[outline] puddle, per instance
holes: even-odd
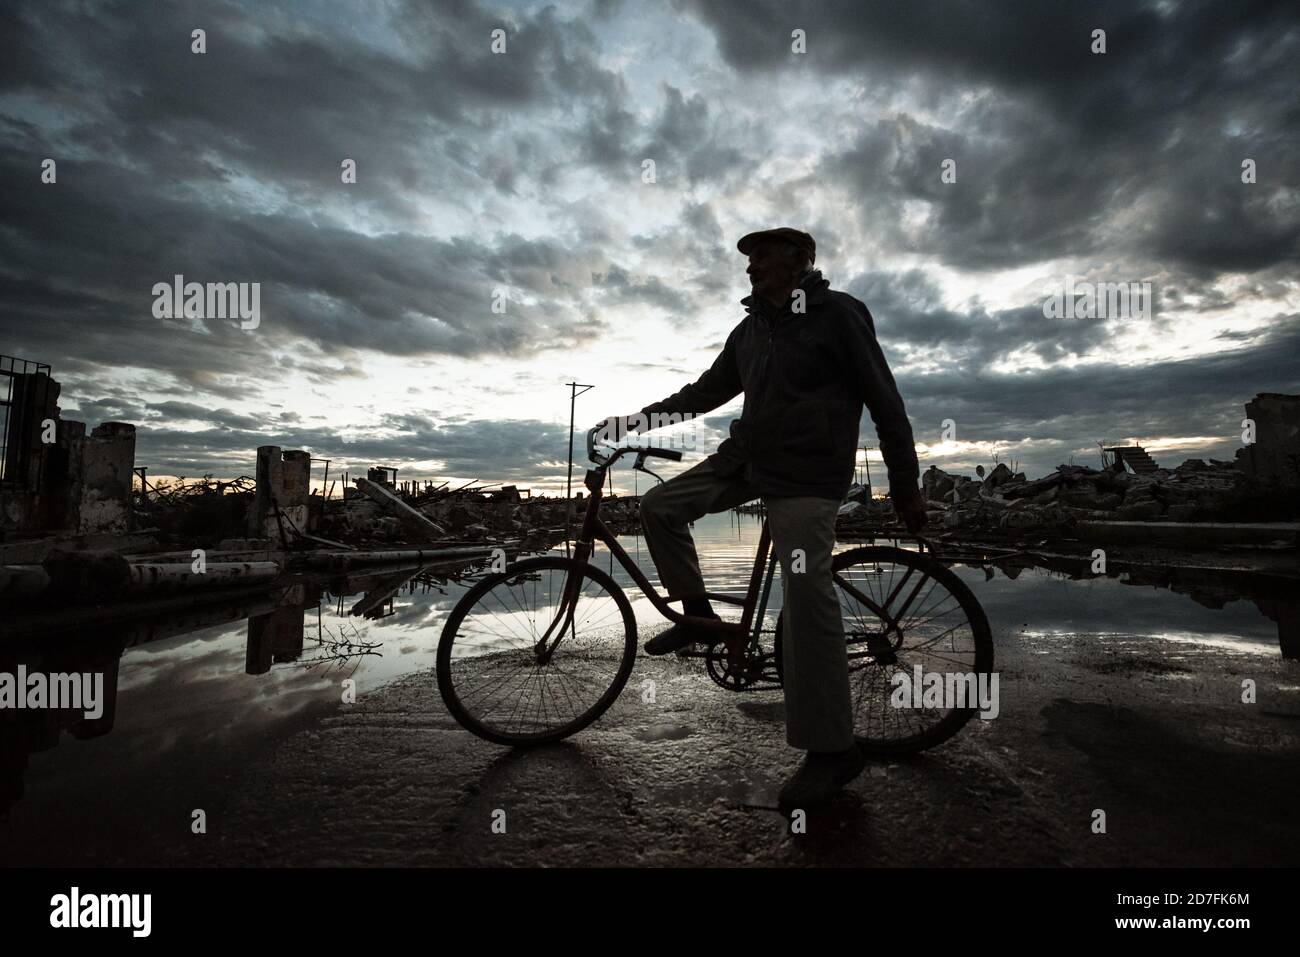
[[[643,742],[654,742],[667,740],[672,741],[685,739],[693,734],[693,730],[685,725],[667,724],[659,724],[635,731],[632,736]]]
[[[232,597],[219,603],[75,629],[0,640],[0,671],[92,672],[104,675],[104,712],[94,719],[74,712],[0,710],[0,824],[1,846],[34,860],[103,863],[141,859],[135,849],[168,832],[187,833],[188,819],[172,820],[177,798],[199,802],[237,781],[248,761],[298,729],[337,712],[349,686],[359,698],[405,675],[427,674],[430,699],[441,709],[432,673],[439,635],[449,612],[479,572],[444,568],[379,570],[346,578],[303,578],[273,593]],[[1113,668],[1172,675],[1193,671],[1198,646],[1277,656],[1295,628],[1297,603],[1271,583],[1183,576],[1161,570],[1162,588],[1133,575],[1073,579],[1045,569],[1015,569],[1010,575],[980,567],[954,567],[985,607],[997,642],[1071,637],[1156,639],[1174,645],[1186,668],[1155,659],[1118,663]],[[695,534],[709,590],[739,593],[747,583],[760,525],[758,517],[725,513],[697,522]],[[593,559],[628,590],[643,630],[663,623],[647,600],[635,595],[630,578],[602,547]],[[770,783],[735,782],[690,793],[725,793],[730,804],[770,804]],[[781,700],[749,699],[736,703],[748,716],[773,728],[784,719]],[[693,733],[687,725],[666,722],[636,732],[646,742],[683,740]],[[620,539],[653,580],[653,567],[640,535]],[[780,609],[780,588],[775,588],[768,620]]]

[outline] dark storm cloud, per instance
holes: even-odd
[[[138,426],[136,462],[148,466],[151,473],[187,476],[253,474],[257,447],[274,444],[286,449],[310,449],[314,457],[331,459],[331,472],[357,471],[380,462],[438,461],[444,464],[437,474],[476,477],[489,482],[520,483],[563,479],[568,467],[556,457],[567,441],[567,426],[527,420],[471,420],[437,423],[430,419],[408,418],[390,420],[384,428],[347,429],[332,424],[329,428],[272,427],[263,429],[217,428],[189,431],[148,424]],[[403,474],[413,478],[432,477],[419,468],[406,467]],[[339,435],[358,434],[353,442]]]
[[[593,286],[607,295],[609,301],[613,303],[643,303],[656,306],[666,311],[683,313],[689,310],[691,302],[681,290],[664,282],[657,277],[635,276],[621,267],[613,266],[607,271],[593,276]]]
[[[213,409],[188,402],[168,401],[159,403],[151,403],[148,408],[149,419],[160,419],[165,421],[188,420],[214,423],[225,428],[245,430],[262,428],[265,424],[264,420],[254,416],[240,414],[224,408]]]
[[[646,125],[620,100],[608,98],[589,113],[578,140],[580,159],[616,178],[641,185],[645,160],[654,161],[655,182],[644,186],[651,189],[662,183],[666,189],[705,184],[716,186],[744,182],[752,177],[762,158],[761,153],[743,148],[741,144],[761,142],[765,132],[698,93],[688,96],[669,83],[662,87],[663,103],[652,122]]]
[[[677,330],[691,325],[703,303],[716,302],[734,288],[738,279],[742,278],[746,261],[725,237],[713,206],[709,203],[688,201],[678,211],[676,221],[663,229],[631,236],[632,245],[657,263],[670,262],[684,275],[678,285],[658,300],[671,314],[669,319]]]
[[[1020,468],[1039,475],[1054,467],[1079,448],[1092,449],[1097,441],[1115,442],[1126,437],[1195,436],[1217,437],[1202,454],[1230,460],[1239,446],[1244,404],[1260,391],[1294,392],[1297,385],[1295,356],[1300,354],[1300,315],[1279,316],[1269,330],[1244,347],[1228,335],[1221,351],[1188,359],[1124,365],[1118,363],[999,374],[973,368],[946,369],[942,374],[918,375],[903,374],[898,377],[918,441],[938,443],[944,419],[955,421],[958,441],[1019,443]],[[1155,454],[1162,466],[1179,465],[1188,453]],[[875,444],[870,419],[864,419],[863,438]],[[1082,464],[1097,464],[1086,457]]]
[[[469,3],[405,5],[394,21],[415,44],[404,57],[366,45],[340,30],[291,18],[292,7],[164,4],[141,17],[135,4],[28,4],[8,10],[7,43],[45,54],[6,57],[0,89],[43,98],[44,124],[6,115],[0,176],[15,186],[0,202],[7,229],[0,239],[0,307],[6,311],[7,346],[26,355],[59,356],[74,342],[62,371],[130,363],[158,367],[193,386],[265,364],[271,347],[369,349],[404,355],[521,354],[568,344],[594,324],[575,304],[588,280],[580,253],[511,236],[442,241],[399,230],[376,235],[346,229],[315,209],[347,201],[408,221],[420,192],[452,198],[482,184],[472,166],[446,162],[429,145],[437,133],[459,123],[464,145],[492,112],[548,103],[554,95],[618,97],[622,81],[595,65],[591,36],[580,23],[560,22],[551,9],[505,21]],[[264,324],[255,335],[240,335],[229,325],[195,331],[151,319],[152,285],[178,273],[191,280],[261,282]],[[541,298],[537,307],[513,302],[504,316],[490,311],[497,287]],[[263,199],[236,177],[267,179],[302,206]],[[489,31],[500,25],[510,29],[509,70],[488,52]],[[346,193],[337,178],[341,156],[358,160],[358,185]],[[48,155],[59,159],[58,184],[38,183],[39,162]],[[198,23],[208,30],[208,54],[191,54],[189,32]],[[509,163],[492,176],[499,187],[513,190]],[[531,140],[521,136],[517,162],[527,163]]]
[[[716,274],[716,268],[720,262],[741,269],[745,262],[734,247],[727,243],[713,206],[706,202],[686,201],[678,211],[676,221],[666,228],[654,232],[634,235],[631,240],[634,247],[663,259],[672,260],[688,268],[695,266],[709,267],[709,272]]]
[[[744,177],[755,165],[756,157],[743,151],[739,144],[747,139],[742,131],[735,130],[716,105],[711,107],[705,96],[698,93],[686,98],[676,87],[665,86],[666,101],[658,123],[644,147],[644,156],[659,157],[656,164],[664,166],[664,158],[675,162],[675,166],[683,171],[688,182],[704,182],[723,181],[730,177]]]
[[[993,4],[931,0],[901,4],[772,0],[741,5],[700,2],[686,5],[713,29],[732,68],[745,73],[814,71],[826,77],[858,75],[870,86],[911,78],[924,85],[932,107],[960,112],[958,129],[941,129],[904,114],[869,122],[852,146],[825,159],[821,174],[854,198],[863,227],[881,233],[891,246],[940,256],[951,264],[974,268],[1023,264],[1057,256],[1121,251],[1179,264],[1202,275],[1231,270],[1252,271],[1294,261],[1300,253],[1300,149],[1293,69],[1300,60],[1300,6],[1284,2],[1134,4],[1126,0],[1085,4],[1025,2]],[[902,227],[902,203],[910,199],[933,205],[926,227],[910,232]],[[1108,31],[1108,53],[1094,56],[1088,49],[1094,27]],[[1261,171],[1257,185],[1241,184],[1241,161],[1254,158]],[[790,54],[790,30],[807,30],[808,54]],[[957,160],[957,183],[940,183],[940,162]]]
[[[377,430],[304,425],[291,411],[236,412],[272,381],[317,386],[367,375],[367,357],[451,356],[467,363],[574,348],[602,333],[601,306],[649,304],[683,335],[663,356],[686,355],[701,312],[730,302],[745,264],[722,225],[780,210],[814,233],[830,279],[868,303],[922,439],[934,441],[942,418],[956,419],[962,439],[1022,442],[1042,469],[1095,436],[1223,434],[1226,454],[1243,402],[1257,391],[1297,389],[1295,317],[1277,316],[1265,329],[1220,331],[1215,355],[1132,367],[1112,352],[1121,323],[1047,320],[1035,301],[1002,308],[947,299],[935,262],[975,273],[1072,256],[1108,279],[1158,277],[1161,302],[1189,314],[1291,295],[1300,238],[1300,112],[1292,78],[1300,49],[1300,8],[1288,3],[981,3],[971,0],[680,2],[694,31],[710,30],[725,62],[683,62],[649,81],[597,36],[628,4],[505,10],[466,0],[413,1],[361,6],[280,2],[121,3],[10,3],[0,15],[0,223],[0,350],[53,361],[79,418],[139,421],[141,462],[160,472],[251,472],[255,446],[273,442],[356,463],[442,458],[449,473],[525,481],[548,476],[564,431],[536,422],[388,417]],[[262,282],[262,326],[245,332],[232,321],[154,320],[151,287],[178,272],[190,280]],[[619,220],[603,205],[610,187],[644,190],[653,224]],[[836,260],[902,254],[920,266],[835,276]],[[792,129],[804,129],[807,165],[766,166]],[[133,389],[184,394],[152,403],[105,376],[128,369]],[[771,91],[771,109],[736,108],[748,85]],[[509,57],[492,56],[487,39],[494,27],[508,30]],[[996,374],[1011,355],[1054,367]],[[39,162],[59,157],[58,185],[39,184]],[[849,86],[866,92],[862,107],[827,97]],[[1092,28],[1108,30],[1108,54],[1087,51]],[[807,29],[809,53],[791,55],[790,30]],[[209,53],[190,53],[193,27],[207,29]],[[339,183],[342,158],[357,160],[358,183]],[[1257,160],[1259,183],[1241,184],[1242,158]],[[675,390],[708,367],[703,353],[698,368],[673,372]],[[957,184],[939,181],[942,159],[957,160]],[[1214,284],[1227,271],[1250,274],[1228,291]],[[642,160],[655,159],[658,184],[641,183]],[[723,207],[759,195],[766,209]],[[509,298],[505,315],[490,309],[497,289]],[[724,431],[730,416],[717,413],[704,424]]]
[[[301,421],[297,413],[283,412],[259,417],[184,401],[144,402],[124,393],[118,392],[110,394],[101,394],[97,399],[77,398],[62,407],[63,417],[80,421],[91,427],[105,421],[123,421],[135,423],[144,428],[156,428],[182,421],[199,422],[227,430],[255,431],[270,428],[291,426]]]
[[[875,272],[860,275],[847,282],[844,289],[865,302],[871,311],[882,343],[903,349],[929,361],[942,360],[951,370],[981,369],[1008,353],[1025,351],[1048,363],[1095,356],[1122,327],[1126,319],[1051,319],[1044,316],[1041,300],[1015,308],[992,311],[977,303],[959,311],[944,306],[937,283],[923,271],[914,269],[896,273]]]
[[[71,400],[71,407],[66,399],[60,406],[62,418],[79,421],[91,428],[108,421],[137,422],[145,416],[145,404],[132,397],[120,395],[100,396],[93,400],[81,397]]]
[[[943,420],[954,420],[959,441],[1004,442],[1019,446],[1019,466],[1039,475],[1096,441],[1114,442],[1129,436],[1220,437],[1207,454],[1229,459],[1240,444],[1240,424],[1245,402],[1261,391],[1294,392],[1300,385],[1300,315],[1277,315],[1252,332],[1218,331],[1219,350],[1186,359],[1140,362],[1120,349],[1115,340],[1129,331],[1127,319],[1048,319],[1039,300],[1005,310],[988,310],[977,304],[961,311],[946,307],[935,281],[916,269],[896,273],[876,272],[858,275],[845,286],[871,309],[882,347],[892,364],[918,440],[930,445],[940,442]],[[991,367],[1011,354],[1041,360],[1043,367],[1000,373]],[[903,356],[917,360],[913,367],[937,364],[942,371],[899,371]],[[1194,316],[1154,324],[1174,332],[1180,323],[1206,321]],[[863,441],[876,444],[871,419],[863,416]],[[1170,453],[1163,465],[1178,465],[1186,454]],[[1060,365],[1061,361],[1087,358],[1086,364]],[[966,462],[961,454],[948,463]]]
[[[284,214],[250,215],[222,208],[203,210],[151,191],[148,182],[105,164],[63,161],[57,186],[37,185],[11,154],[0,159],[1,175],[23,184],[0,197],[0,212],[13,227],[1,237],[0,294],[9,338],[23,354],[58,355],[67,343],[77,342],[77,361],[155,366],[179,375],[247,372],[266,348],[312,342],[405,355],[437,353],[471,356],[486,352],[515,354],[546,346],[562,346],[590,322],[573,308],[582,273],[571,265],[568,280],[560,272],[567,258],[551,244],[504,236],[495,247],[466,240],[443,241],[409,234],[370,236]],[[153,318],[153,284],[171,281],[175,273],[195,282],[261,282],[261,326],[245,333],[233,321],[211,320],[197,333],[180,321]],[[492,312],[493,291],[500,286],[536,293],[551,305],[544,318],[536,308],[514,303],[503,316]],[[160,337],[170,343],[166,351],[156,348]]]
[[[217,185],[239,172],[262,176],[310,203],[319,202],[321,190],[338,186],[341,158],[355,158],[361,173],[348,201],[378,204],[389,216],[409,215],[412,191],[445,192],[457,184],[479,186],[478,174],[438,161],[437,141],[452,132],[482,132],[498,119],[563,96],[608,101],[623,96],[620,76],[596,65],[594,39],[580,20],[563,20],[549,7],[532,16],[499,17],[471,2],[414,2],[396,5],[389,24],[408,47],[400,53],[361,41],[340,6],[331,24],[301,16],[330,9],[284,3],[170,3],[154,5],[145,17],[134,0],[87,5],[27,3],[12,10],[8,18],[25,51],[42,50],[44,57],[16,56],[0,76],[0,89],[43,93],[79,112],[83,119],[72,132],[78,145],[97,154],[127,156],[133,169],[167,178]],[[509,58],[494,55],[487,44],[494,28],[508,30]],[[190,32],[198,25],[208,31],[208,52],[199,57],[190,52]],[[461,137],[457,143],[474,160],[479,159],[473,139]]]

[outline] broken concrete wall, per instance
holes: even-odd
[[[38,485],[27,488],[6,487],[3,496],[3,513],[0,526],[23,535],[44,532],[74,531],[78,528],[81,506],[83,457],[86,434],[85,424],[77,421],[57,419],[55,444],[43,446]]]
[[[296,528],[303,532],[309,531],[310,467],[310,453],[306,451],[295,450],[285,452],[281,475],[281,491],[278,499],[282,512],[292,521]]]
[[[256,480],[256,491],[253,505],[248,514],[248,535],[252,538],[267,538],[279,544],[281,518],[283,522],[285,535],[292,538],[295,530],[308,532],[310,483],[310,452],[296,450],[284,452],[277,446],[262,446],[257,449]],[[277,505],[280,514],[277,518]]]
[[[266,538],[279,542],[278,525],[275,520],[275,512],[273,503],[282,484],[281,474],[283,463],[282,450],[277,446],[262,446],[257,449],[255,472],[256,489],[253,506],[248,513],[248,537],[253,538]]]
[[[1300,486],[1300,396],[1274,393],[1261,393],[1245,405],[1247,417],[1254,421],[1256,429],[1255,442],[1237,451],[1238,466],[1247,474],[1260,481],[1289,486]]]
[[[77,529],[81,533],[116,532],[130,531],[133,524],[131,498],[136,436],[135,426],[127,423],[109,422],[97,426],[82,444],[81,491]]]
[[[86,427],[84,422],[59,419],[57,427],[57,443],[48,450],[42,478],[38,509],[39,528],[53,530],[74,530],[79,528],[83,490],[84,447],[86,440]]]
[[[61,418],[57,403],[62,385],[44,373],[15,375],[5,438],[5,484],[0,500],[0,533],[22,536],[42,533],[109,534],[130,531],[133,523],[132,490],[136,427],[127,423],[105,422],[87,436],[85,423]]]

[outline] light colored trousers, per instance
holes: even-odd
[[[793,747],[815,751],[841,751],[854,746],[853,719],[846,648],[839,601],[830,574],[839,502],[822,497],[764,497],[770,531],[782,571],[783,599],[783,659],[787,741]],[[742,478],[719,475],[708,459],[642,495],[639,517],[662,584],[672,598],[705,591],[697,552],[687,526],[704,515],[723,511],[758,497],[752,485]],[[792,572],[792,556],[802,548],[803,559]]]

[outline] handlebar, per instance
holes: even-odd
[[[587,459],[601,468],[608,468],[622,455],[630,453],[638,455],[638,466],[648,457],[659,457],[674,461],[681,461],[683,457],[682,451],[676,450],[631,445],[610,447],[611,453],[603,457],[597,454],[595,437],[600,427],[594,427],[586,432]]]
[[[668,459],[672,461],[681,461],[683,457],[683,453],[678,450],[674,450],[651,447],[641,447],[631,446],[626,449],[628,451],[635,451],[639,454],[649,457],[659,457]]]

